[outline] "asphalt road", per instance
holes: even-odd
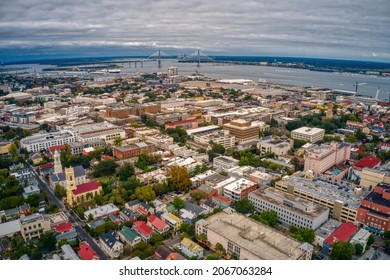
[[[69,212],[65,207],[60,199],[55,196],[52,190],[38,175],[35,171],[34,169],[33,169],[37,180],[41,189],[42,189],[49,195],[50,199],[58,208],[58,209],[66,214],[70,222],[73,223],[76,230],[81,240],[86,241],[99,256],[101,260],[107,260],[108,258],[96,243],[94,239],[90,237],[88,233],[80,226],[80,221],[78,220],[72,215]],[[30,168],[33,168],[31,165]]]

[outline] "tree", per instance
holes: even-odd
[[[57,184],[55,186],[55,194],[56,196],[61,198],[66,196],[66,192],[65,187],[64,189],[61,185]]]
[[[147,186],[143,186],[135,189],[135,194],[136,198],[137,198],[144,202],[149,202],[155,199],[155,193],[152,188],[153,187]]]
[[[171,175],[171,181],[173,186],[175,190],[182,191],[188,191],[192,184],[187,170],[185,167],[173,166],[170,173]]]
[[[46,232],[42,234],[39,239],[38,246],[41,250],[47,250],[51,251],[54,250],[57,242],[55,237],[56,235],[56,233],[52,232]]]
[[[172,204],[177,210],[179,210],[185,207],[185,203],[184,202],[180,197],[177,196],[173,199]]]
[[[330,258],[333,260],[351,260],[353,255],[355,251],[355,247],[350,243],[346,242],[337,242],[332,245],[332,250],[330,254]]]
[[[274,227],[277,225],[278,219],[277,214],[275,211],[271,210],[266,210],[261,212],[258,218],[258,221],[269,226]]]
[[[220,253],[224,255],[226,254],[226,250],[225,249],[221,243],[216,243],[215,248],[218,253]]]
[[[351,134],[347,136],[346,141],[350,143],[356,143],[357,139],[357,137],[355,135]]]
[[[293,145],[294,149],[298,149],[302,147],[302,146],[306,144],[306,141],[298,139],[294,139],[294,143]]]
[[[96,165],[93,172],[93,176],[96,177],[106,176],[110,176],[114,174],[116,169],[119,165],[113,160],[112,159],[108,159],[100,162]]]
[[[361,255],[363,253],[363,249],[364,249],[362,245],[359,243],[357,243],[354,245],[355,249],[355,255]]]
[[[118,138],[117,136],[114,140],[114,145],[117,146],[122,146],[123,140],[120,136]]]
[[[199,190],[196,190],[192,191],[190,195],[192,200],[193,201],[197,201],[195,202],[199,203],[199,201],[205,198],[205,193]]]
[[[253,213],[255,209],[252,203],[247,199],[242,199],[242,200],[234,202],[232,206],[238,212],[244,214]]]
[[[12,143],[9,148],[9,150],[8,150],[10,154],[11,154],[14,159],[17,158],[18,155],[17,150],[17,145],[16,147],[15,143]]]
[[[219,260],[221,259],[221,255],[217,254],[209,254],[211,255],[206,255],[208,256],[204,259],[209,260]]]
[[[375,241],[375,239],[373,235],[371,234],[368,239],[367,244],[369,246],[371,246]]]
[[[223,155],[225,152],[225,147],[223,145],[216,143],[212,143],[212,149],[215,153]]]
[[[155,232],[153,232],[151,237],[150,240],[150,244],[154,246],[156,246],[161,245],[163,240],[164,240],[164,237],[162,235]]]
[[[129,178],[131,177],[135,174],[134,167],[129,163],[125,163],[120,169],[118,173],[118,174],[120,181],[125,181]]]
[[[302,242],[313,243],[315,239],[315,232],[313,229],[307,228],[295,228],[296,229],[294,232],[294,228],[291,227],[290,228],[290,235],[295,238],[299,241]]]

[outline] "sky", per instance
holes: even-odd
[[[88,1],[72,0],[0,0],[0,60],[15,60],[30,57],[128,56],[137,55],[149,55],[160,49],[171,55],[191,53],[198,49],[209,55],[288,56],[333,58],[382,61],[390,62],[390,0],[384,0],[240,0],[106,0],[92,0]]]

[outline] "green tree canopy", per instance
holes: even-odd
[[[177,196],[173,199],[172,204],[177,210],[179,210],[185,207],[185,203],[184,202],[180,197]]]
[[[313,243],[315,239],[315,232],[313,229],[307,228],[299,228],[294,232],[293,233],[290,226],[290,235],[295,238],[299,241],[302,242]]]
[[[118,165],[114,160],[110,159],[99,162],[94,168],[93,175],[94,177],[109,176],[115,174],[115,171],[118,166]]]
[[[135,194],[136,198],[137,198],[144,202],[149,202],[155,199],[155,193],[152,188],[153,187],[147,186],[143,186],[141,187],[137,187],[139,188],[135,189]]]
[[[173,166],[171,169],[171,182],[175,190],[182,191],[188,191],[192,184],[187,170],[185,167]]]
[[[337,242],[332,245],[332,250],[330,254],[330,258],[333,260],[351,260],[353,255],[355,251],[355,247],[350,243],[346,242]]]
[[[120,181],[126,181],[126,180],[134,175],[135,175],[134,168],[131,163],[124,163],[120,169],[119,170],[118,174]]]
[[[242,199],[242,200],[234,202],[232,206],[238,212],[244,214],[253,213],[255,209],[252,203],[247,199]]]

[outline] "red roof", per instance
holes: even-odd
[[[226,204],[230,204],[231,200],[229,198],[221,196],[217,194],[214,194],[212,197],[215,199],[220,201]]]
[[[184,124],[198,122],[198,120],[194,119],[188,119],[190,120],[179,121],[168,123],[165,125],[170,126],[179,125]]]
[[[133,224],[138,232],[142,234],[143,236],[147,236],[151,234],[153,230],[152,229],[152,228],[147,225],[144,221],[136,221],[138,222],[134,222],[134,224]]]
[[[381,163],[381,160],[375,157],[371,156],[366,156],[354,164],[354,167],[358,169],[362,169],[366,167],[370,168],[374,168],[375,167]]]
[[[64,145],[59,145],[55,146],[49,147],[49,151],[52,152],[54,152],[56,150],[63,150],[67,147]]]
[[[114,159],[112,156],[106,155],[102,155],[101,158],[101,160]]]
[[[61,233],[69,231],[73,228],[73,224],[70,222],[66,222],[68,223],[63,223],[59,225],[56,226],[55,229],[56,232]]]
[[[144,215],[146,215],[148,212],[142,208],[140,206],[139,208],[138,206],[137,211]]]
[[[42,170],[43,169],[48,169],[53,168],[54,164],[52,163],[46,163],[48,164],[43,164],[38,167]]]
[[[339,227],[330,235],[324,240],[331,245],[338,241],[342,242],[346,242],[357,232],[358,228],[358,227],[351,222],[345,222]]]
[[[90,181],[92,182],[85,183],[77,186],[76,189],[72,190],[73,194],[76,195],[77,195],[91,191],[96,190],[100,187],[101,187],[101,183],[94,181]]]
[[[167,224],[163,221],[154,215],[150,215],[148,218],[148,221],[152,226],[161,231],[162,230],[165,228],[166,228]]]
[[[99,259],[99,257],[97,254],[90,246],[87,242],[84,241],[80,243],[80,248],[78,252],[78,254],[82,260],[90,260]]]

